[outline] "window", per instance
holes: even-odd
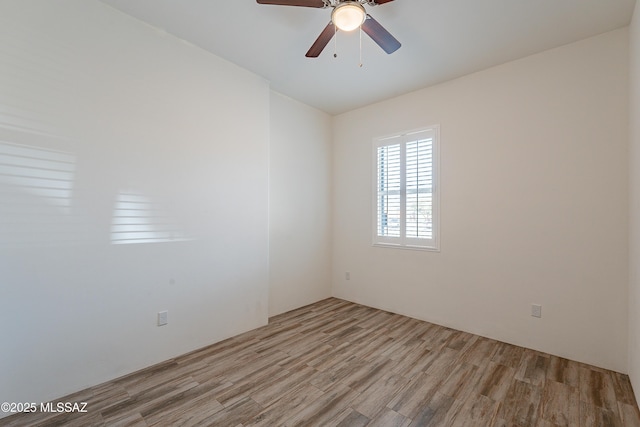
[[[438,148],[439,126],[433,126],[428,128],[395,136],[376,139],[374,143],[374,245],[379,245],[428,250],[438,250],[438,193],[437,189],[438,169]]]

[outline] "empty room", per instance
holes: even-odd
[[[0,425],[5,426],[640,426],[640,6],[629,0],[0,0],[0,324]]]

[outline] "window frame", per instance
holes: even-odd
[[[435,125],[424,127],[390,135],[373,138],[372,148],[372,245],[377,247],[405,249],[436,252],[440,252],[440,125]],[[422,133],[429,133],[432,138],[432,233],[432,239],[407,237],[406,214],[407,210],[406,165],[406,149],[407,143],[416,141],[416,135]],[[400,144],[401,161],[400,166],[401,181],[400,196],[400,237],[386,236],[378,236],[378,192],[379,188],[378,175],[378,147]]]

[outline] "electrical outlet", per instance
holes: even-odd
[[[542,306],[538,304],[532,304],[531,309],[531,315],[532,317],[541,318],[542,316]]]
[[[345,278],[346,280],[350,280],[350,272],[345,272]]]
[[[157,325],[160,326],[166,325],[168,322],[168,311],[160,311],[162,312],[158,312],[157,319]]]

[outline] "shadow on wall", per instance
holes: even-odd
[[[157,202],[146,196],[135,192],[127,191],[118,194],[115,204],[115,208],[112,216],[111,237],[111,243],[118,244],[154,243],[193,240],[186,236],[175,219],[171,215],[165,203]]]
[[[158,196],[153,199],[137,191],[121,191],[114,197],[110,228],[99,222],[100,214],[92,221],[91,216],[73,205],[79,196],[74,193],[77,159],[75,154],[37,146],[0,141],[0,247],[41,246],[89,243],[95,235],[99,242],[107,242],[107,236],[102,237],[94,231],[110,229],[109,242],[115,244],[157,243],[191,240],[182,230],[179,223],[170,212],[169,205]]]

